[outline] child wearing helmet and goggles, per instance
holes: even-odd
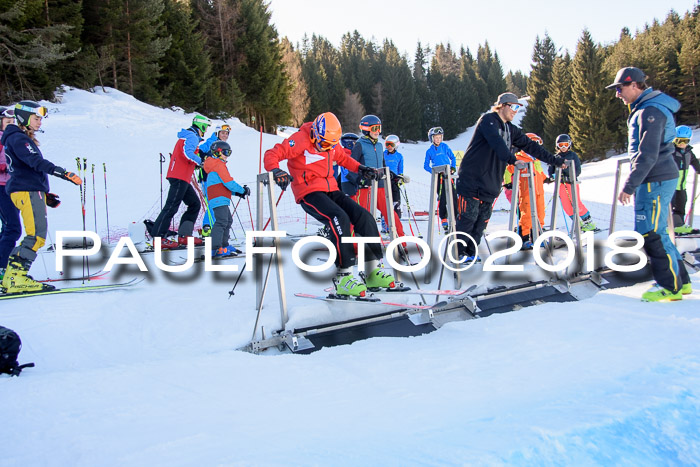
[[[381,247],[378,243],[368,243],[365,247],[365,254],[369,264],[364,283],[352,276],[352,268],[356,262],[356,254],[352,243],[343,243],[341,238],[352,235],[353,227],[355,235],[365,237],[378,237],[379,233],[375,221],[367,210],[358,205],[354,200],[339,190],[337,182],[333,175],[333,162],[365,177],[372,178],[377,176],[377,172],[372,168],[362,165],[347,155],[339,144],[342,134],[340,122],[332,112],[326,112],[317,116],[313,122],[304,123],[297,132],[265,152],[264,165],[267,171],[272,172],[275,183],[283,190],[290,186],[297,202],[305,212],[323,224],[329,232],[329,239],[337,250],[336,264],[337,272],[334,282],[336,295],[358,297],[365,296],[368,287],[393,287],[394,277],[385,273],[377,266],[383,255]],[[287,171],[281,169],[279,165],[283,160],[287,161]]]
[[[685,223],[687,197],[686,184],[691,165],[696,173],[700,173],[700,164],[692,150],[692,146],[689,144],[692,137],[692,131],[690,127],[682,125],[676,128],[676,137],[674,140],[674,150],[673,157],[679,171],[679,177],[677,186],[672,200],[672,204],[674,228],[675,233],[679,235],[685,235],[697,233],[697,229],[693,229],[692,226]]]

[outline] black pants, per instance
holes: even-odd
[[[161,237],[165,235],[172,220],[179,208],[181,201],[187,205],[187,209],[180,220],[180,227],[177,234],[184,236],[191,236],[201,205],[198,197],[194,189],[189,183],[179,179],[169,178],[170,187],[166,201],[162,211],[154,222],[152,229],[150,233],[152,237]]]
[[[346,268],[354,266],[356,262],[356,257],[353,243],[341,243],[341,237],[350,237],[353,226],[356,237],[376,237],[380,236],[375,220],[370,213],[341,191],[325,192],[318,191],[308,194],[299,203],[303,210],[330,229],[331,233],[329,239],[335,246],[338,253],[336,263],[337,267]],[[365,260],[378,260],[383,257],[380,243],[370,243],[365,246]]]
[[[438,211],[440,219],[447,219],[447,214],[446,191],[447,193],[446,184],[446,178],[441,175],[439,176],[438,187],[439,194],[438,205]],[[456,190],[454,182],[452,183],[453,205],[455,207],[455,215],[457,215],[457,197]]]
[[[466,237],[458,234],[457,237],[465,241],[466,245],[459,245],[458,250],[459,255],[474,256],[478,253],[476,248],[479,244],[492,213],[493,201],[487,202],[471,197],[464,197],[459,195],[457,204],[458,208],[458,214],[456,226],[457,233],[465,233],[470,235],[476,243],[476,245]]]
[[[672,206],[673,218],[673,228],[681,226],[685,224],[685,220],[687,197],[687,192],[684,190],[676,190],[674,194],[671,202]]]
[[[401,207],[401,195],[400,188],[398,184],[398,180],[391,180],[391,188],[394,212],[395,211],[398,215],[400,219],[402,214]]]

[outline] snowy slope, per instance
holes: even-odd
[[[565,305],[549,304],[489,318],[449,324],[428,336],[372,339],[307,355],[257,356],[234,350],[250,342],[256,316],[254,278],[246,272],[231,300],[228,294],[238,273],[208,273],[199,268],[179,274],[160,273],[148,257],[148,281],[130,290],[84,295],[28,298],[0,303],[0,324],[16,330],[25,342],[19,361],[38,364],[18,378],[0,377],[0,392],[6,423],[0,435],[1,465],[251,465],[562,464],[692,465],[700,463],[700,319],[697,292],[678,303],[646,304],[637,299],[650,283],[603,292],[588,300]],[[148,106],[116,91],[90,93],[69,89],[60,104],[52,104],[40,138],[45,157],[72,170],[77,155],[96,165],[97,229],[106,240],[102,162],[107,163],[110,225],[112,243],[134,222],[157,215],[160,201],[159,153],[172,151],[177,130],[188,125],[193,116]],[[329,273],[307,277],[285,262],[290,325],[296,326],[339,318],[326,304],[291,297],[296,290],[318,292],[328,284]],[[609,218],[615,159],[584,165],[582,194],[596,221],[605,226]],[[258,168],[260,134],[234,120],[230,141],[235,151],[228,166],[238,182],[253,184]],[[403,144],[410,201],[415,209],[427,209],[429,176],[421,169],[427,144]],[[81,229],[80,201],[76,187],[52,177],[52,187],[64,203],[49,216],[51,231]],[[286,195],[280,205],[282,227],[294,232],[316,231]],[[280,326],[274,274],[260,321],[268,332]],[[56,276],[53,254],[43,253],[31,270],[36,277]],[[122,280],[138,273],[133,266],[113,272],[108,280]],[[632,227],[632,211],[621,209],[617,229]],[[448,144],[463,151],[470,137],[469,131]],[[88,228],[92,228],[92,179],[88,180]],[[263,150],[282,140],[281,136],[263,135]],[[494,228],[507,222],[506,213],[494,214]],[[242,223],[249,229],[248,207],[241,203]],[[467,280],[486,285],[492,278],[470,275]],[[694,241],[684,240],[683,249],[697,248]],[[72,273],[81,272],[80,261],[73,261]],[[694,289],[700,289],[700,275],[693,275]],[[425,235],[428,222],[418,221]]]

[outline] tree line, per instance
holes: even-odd
[[[679,99],[683,105],[678,117],[679,123],[696,124],[700,121],[698,82],[700,70],[700,5],[681,16],[672,10],[663,22],[655,21],[633,35],[624,28],[618,41],[604,45],[596,43],[587,30],[583,31],[573,55],[557,48],[547,33],[534,44],[530,76],[504,71],[497,54],[486,42],[473,53],[467,48],[453,49],[449,43],[432,46],[418,42],[411,61],[388,39],[379,44],[362,37],[357,31],[345,33],[338,48],[321,36],[313,35],[296,44],[278,36],[265,0],[0,0],[0,92],[5,103],[26,99],[52,98],[55,87],[64,84],[84,89],[107,86],[126,92],[147,103],[222,117],[235,116],[245,123],[272,132],[280,123],[297,126],[324,111],[336,112],[346,131],[355,131],[362,115],[372,113],[381,117],[385,134],[395,133],[403,140],[426,140],[429,127],[442,125],[449,140],[473,124],[505,89],[530,98],[523,129],[540,134],[549,148],[559,133],[570,133],[583,159],[604,158],[606,151],[624,147],[626,110],[604,86],[613,80],[617,68],[636,65],[649,75],[649,84]]]

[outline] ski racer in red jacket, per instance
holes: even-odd
[[[333,175],[333,162],[354,172],[359,172],[365,179],[376,179],[378,172],[374,169],[362,165],[347,155],[339,143],[342,133],[340,122],[332,112],[319,114],[312,122],[304,123],[297,132],[265,152],[264,163],[265,169],[273,173],[275,183],[284,191],[290,184],[296,201],[304,211],[323,224],[330,232],[330,239],[337,251],[336,265],[338,269],[334,282],[337,295],[352,296],[365,296],[367,288],[394,288],[394,277],[385,273],[377,265],[382,256],[381,246],[377,243],[366,244],[365,253],[369,263],[367,270],[372,272],[365,276],[365,284],[353,277],[351,271],[357,260],[352,243],[342,243],[341,238],[350,236],[353,227],[356,234],[363,237],[380,237],[376,223],[369,213],[349,197],[339,190],[337,182]],[[278,164],[286,159],[288,172],[281,169]]]
[[[192,236],[194,225],[197,219],[201,205],[197,194],[190,183],[195,168],[200,165],[202,161],[198,154],[198,146],[211,123],[209,119],[201,115],[196,115],[189,128],[181,130],[178,134],[178,139],[172,154],[166,178],[170,182],[170,187],[165,205],[150,229],[149,233],[154,239],[161,236],[161,247],[165,249],[175,248],[187,244],[187,237]],[[164,237],[173,218],[177,212],[182,201],[187,205],[187,211],[181,216],[178,232],[178,241],[171,241]],[[195,238],[194,244],[199,245],[203,244],[202,238]]]

